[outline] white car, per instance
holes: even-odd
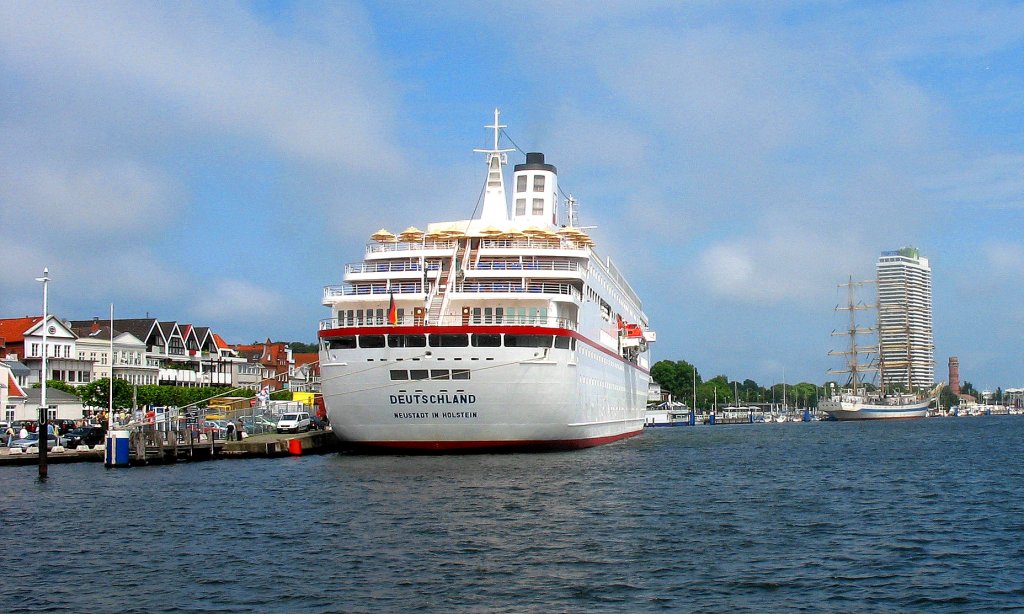
[[[276,428],[277,433],[295,432],[296,433],[309,431],[311,422],[309,413],[305,412],[300,412],[296,413],[289,413],[283,414],[277,423]]]

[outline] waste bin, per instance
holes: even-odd
[[[110,431],[107,435],[105,446],[105,467],[130,467],[130,443],[128,431]]]

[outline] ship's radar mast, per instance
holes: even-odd
[[[504,186],[502,167],[507,163],[507,153],[516,150],[512,149],[499,149],[500,130],[506,126],[499,124],[500,110],[495,107],[493,124],[485,126],[485,128],[493,129],[493,148],[489,150],[483,149],[473,149],[478,153],[485,153],[488,170],[487,180],[482,209],[479,219],[489,222],[507,222],[509,218]]]

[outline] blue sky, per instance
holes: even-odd
[[[120,317],[154,316],[212,326],[233,343],[265,338],[313,341],[323,285],[340,282],[345,263],[359,260],[366,238],[376,230],[467,217],[475,206],[485,168],[472,148],[486,145],[491,110],[500,107],[510,135],[525,149],[544,152],[559,170],[561,188],[580,198],[582,223],[594,224],[598,250],[617,261],[641,296],[659,337],[654,358],[690,359],[704,374],[768,382],[825,381],[839,284],[848,275],[870,277],[879,252],[914,244],[933,262],[936,368],[942,380],[948,356],[959,355],[962,375],[979,387],[1024,386],[1024,283],[1024,4],[1009,2],[507,2],[437,3],[80,3],[0,2],[0,214],[5,232],[0,271],[0,314],[14,316],[39,312],[40,288],[32,279],[49,266],[53,311],[69,319],[104,315],[112,301]]]

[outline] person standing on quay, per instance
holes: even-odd
[[[236,426],[235,430],[238,441],[242,441],[244,438],[244,424],[239,417],[236,422]]]
[[[234,439],[235,425],[228,419],[226,430],[226,441],[233,441]]]
[[[6,439],[6,445],[9,447],[14,438],[15,432],[13,426],[8,425],[5,431]]]

